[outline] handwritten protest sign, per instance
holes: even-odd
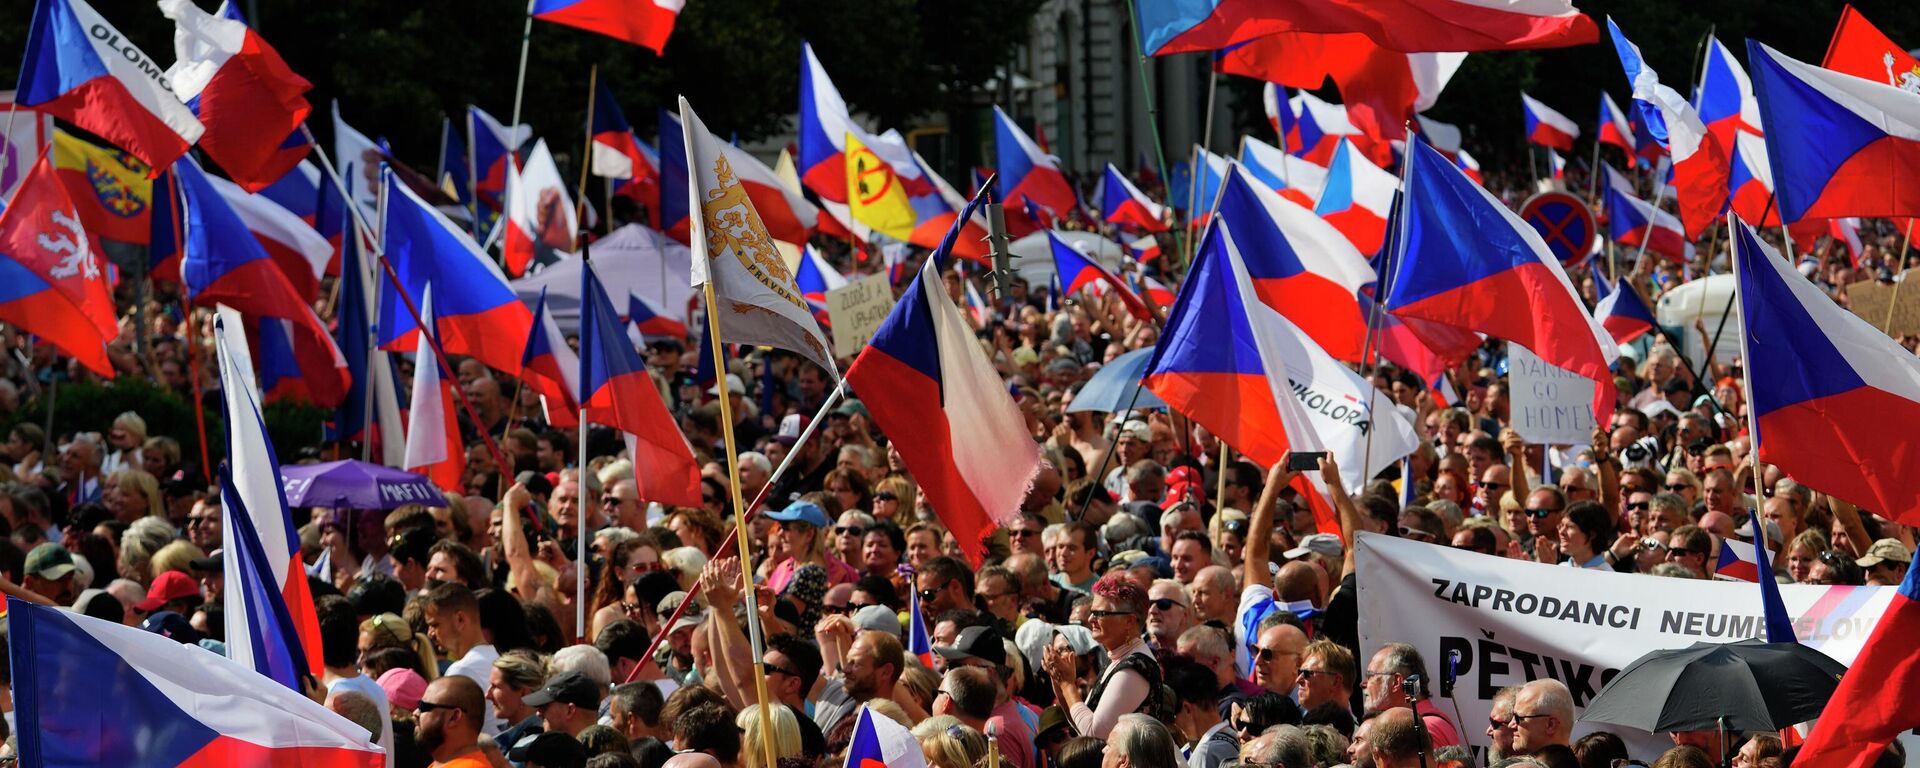
[[[1595,384],[1593,380],[1549,364],[1518,344],[1509,344],[1508,366],[1510,411],[1513,427],[1528,443],[1543,445],[1580,445],[1589,442],[1595,422],[1591,407]]]
[[[834,350],[836,357],[850,357],[858,354],[884,321],[894,304],[894,297],[886,275],[882,274],[859,279],[826,294],[826,302],[832,326]]]

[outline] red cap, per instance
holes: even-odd
[[[200,597],[201,593],[200,585],[187,574],[177,571],[166,571],[155,579],[148,592],[148,598],[135,606],[138,610],[148,613],[154,612],[166,603],[175,600]]]

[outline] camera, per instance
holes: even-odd
[[[1622,452],[1622,462],[1626,468],[1651,467],[1659,453],[1659,443],[1657,438],[1648,435],[1637,440],[1625,448]]]

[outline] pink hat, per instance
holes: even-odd
[[[378,678],[378,683],[385,691],[391,703],[395,706],[409,710],[416,708],[428,684],[418,673],[410,669],[395,668],[387,671]]]

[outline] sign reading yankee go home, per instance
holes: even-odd
[[[1759,586],[1747,583],[1677,579],[1538,564],[1362,532],[1355,541],[1362,662],[1387,642],[1407,642],[1418,648],[1434,681],[1435,703],[1458,724],[1487,723],[1496,691],[1546,677],[1567,683],[1579,712],[1623,669],[1645,653],[1704,642],[1723,643],[1764,636]],[[1887,608],[1895,589],[1886,587],[1782,585],[1782,597],[1800,642],[1849,665]],[[1609,725],[1578,723],[1574,736],[1605,729],[1624,736],[1634,756],[1650,759],[1672,743],[1666,738]],[[1478,752],[1488,745],[1482,728],[1461,728]]]

